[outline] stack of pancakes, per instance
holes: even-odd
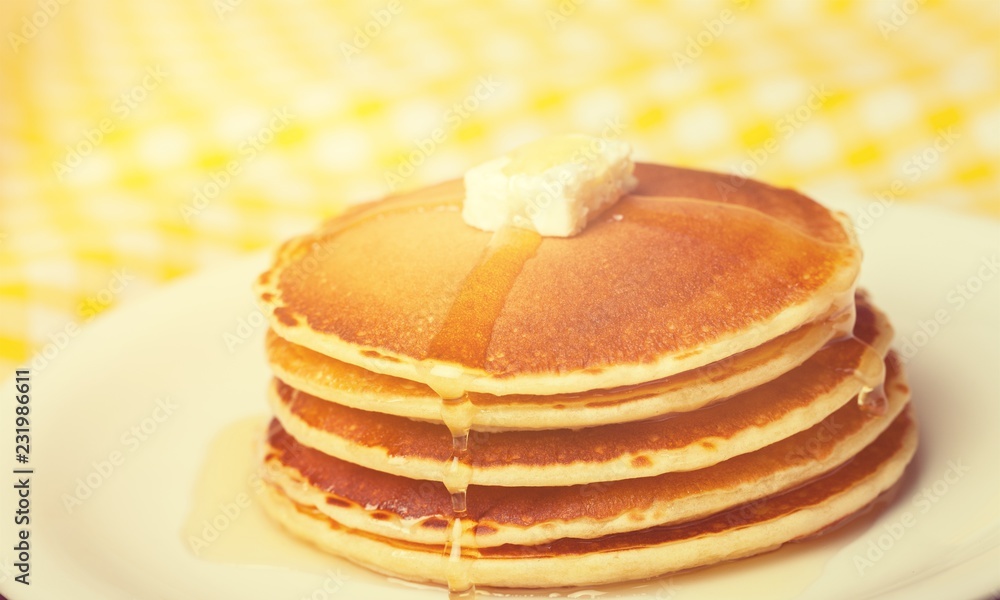
[[[471,584],[505,587],[577,586],[640,579],[759,553],[827,529],[866,507],[899,479],[916,446],[916,427],[907,405],[910,395],[900,363],[888,349],[893,332],[885,316],[854,288],[862,256],[847,221],[798,193],[728,176],[649,164],[636,164],[638,186],[572,238],[548,238],[510,227],[489,234],[462,221],[463,182],[455,181],[356,208],[282,247],[255,287],[271,323],[266,352],[275,377],[269,393],[274,414],[264,453],[267,511],[294,534],[364,566],[411,580],[441,582],[461,591]]]

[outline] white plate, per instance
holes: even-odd
[[[248,285],[268,259],[259,254],[217,271],[203,273],[107,314],[66,346],[42,371],[33,373],[32,426],[31,586],[14,582],[13,473],[1,486],[0,590],[12,600],[50,599],[289,599],[307,598],[441,600],[447,596],[439,589],[407,587],[329,558],[336,582],[315,571],[207,562],[191,555],[180,535],[207,447],[220,430],[243,417],[266,413],[264,390],[268,375],[262,355],[262,326],[240,329],[240,318],[258,323]],[[1000,593],[1000,278],[989,264],[1000,257],[1000,225],[928,209],[890,206],[861,235],[867,255],[861,282],[891,317],[897,330],[897,347],[906,350],[905,340],[920,347],[908,364],[922,431],[920,450],[895,503],[885,513],[863,520],[828,539],[788,546],[770,555],[672,578],[667,583],[620,589],[605,595],[686,599],[723,597],[723,589],[739,589],[741,598],[975,598]],[[5,461],[13,467],[12,381],[2,384]],[[83,504],[69,513],[63,501],[89,473],[97,487]],[[125,461],[105,477],[93,466],[119,451]],[[177,405],[163,422],[152,426],[157,397]],[[144,423],[149,439],[135,444],[128,430]],[[231,352],[223,338],[226,334],[251,336]],[[853,216],[861,215],[862,205],[840,203]],[[958,477],[948,469],[951,463],[968,469]],[[959,285],[980,290],[964,299]],[[857,558],[874,561],[867,568]]]

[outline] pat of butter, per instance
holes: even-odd
[[[462,215],[467,224],[488,231],[495,231],[507,224],[534,231],[544,236],[569,237],[581,231],[594,216],[635,187],[636,181],[632,174],[634,167],[628,143],[575,134],[543,138],[516,149],[508,154],[474,167],[465,174],[465,197]]]

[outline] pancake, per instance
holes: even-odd
[[[877,439],[837,469],[792,489],[699,520],[588,539],[565,538],[542,545],[508,545],[480,548],[473,559],[464,556],[472,578],[478,585],[519,588],[594,585],[647,578],[760,553],[827,530],[863,510],[896,482],[916,450],[916,426],[906,410]],[[295,535],[371,569],[415,581],[445,583],[451,559],[443,559],[443,546],[409,543],[348,528],[315,509],[295,502],[271,485],[266,485],[262,501],[269,513]]]
[[[857,402],[849,402],[812,427],[774,444],[697,471],[669,473],[655,477],[564,487],[515,488],[471,486],[467,492],[469,514],[478,547],[545,544],[565,537],[586,539],[697,519],[789,489],[836,468],[874,440],[902,412],[909,399],[909,389],[895,355],[890,355],[885,387],[888,401],[886,414],[874,415],[861,409]],[[409,479],[354,465],[301,445],[274,420],[269,431],[264,471],[266,480],[284,492],[294,503],[314,509],[349,528],[419,544],[445,544],[452,498],[442,483]]]
[[[797,366],[831,340],[849,333],[854,321],[854,305],[835,308],[834,312],[756,347],[704,366],[650,383],[570,394],[539,395],[515,394],[500,396],[482,393],[470,393],[469,398],[476,408],[471,426],[478,430],[572,428],[641,420],[669,413],[693,410],[772,380]],[[442,398],[426,384],[381,374],[331,358],[285,340],[269,329],[266,341],[267,361],[278,378],[295,388],[316,397],[354,408],[428,421],[441,421]],[[861,299],[858,318],[870,320],[875,318],[871,307]]]
[[[815,425],[857,395],[883,372],[882,359],[891,338],[891,329],[884,318],[856,330],[855,337],[844,338],[825,346],[796,368],[778,378],[722,401],[691,412],[674,413],[655,419],[574,430],[554,429],[531,431],[472,432],[469,437],[470,479],[471,484],[498,486],[536,486],[573,485],[658,475],[667,472],[701,469],[740,454],[757,450]],[[273,412],[286,431],[300,443],[346,461],[393,474],[418,479],[445,481],[453,451],[453,435],[445,425],[350,408],[311,396],[275,378],[270,397]]]
[[[424,383],[498,395],[573,393],[645,383],[710,364],[774,339],[850,302],[862,255],[847,220],[795,192],[748,181],[734,189],[723,175],[640,163],[635,170],[639,186],[574,238],[542,238],[532,232],[507,227],[493,234],[466,225],[460,216],[463,188],[461,180],[365,205],[331,221],[315,233],[291,240],[280,249],[273,266],[258,279],[255,290],[274,330],[285,340],[370,371]]]
[[[481,586],[512,587],[584,586],[646,578],[767,551],[833,527],[875,503],[899,479],[917,443],[903,366],[889,348],[893,332],[887,318],[855,286],[862,255],[849,221],[796,192],[746,180],[733,187],[726,175],[641,163],[634,168],[638,185],[570,237],[544,237],[508,223],[489,233],[462,221],[464,183],[456,180],[357,207],[280,247],[271,268],[258,278],[254,288],[268,321],[267,358],[274,376],[268,392],[273,416],[261,459],[266,511],[293,534],[367,567],[405,579],[445,583],[456,595]],[[499,183],[497,203],[478,207],[496,212],[537,209],[527,192],[505,202]],[[598,161],[582,165],[543,155],[572,172],[600,171]],[[555,210],[580,211],[587,198],[578,194]],[[591,189],[623,181],[586,180]],[[627,176],[631,162],[614,164]]]

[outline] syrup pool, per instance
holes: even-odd
[[[416,584],[377,574],[315,548],[287,533],[266,515],[258,499],[260,447],[269,417],[257,416],[235,422],[223,429],[213,441],[205,458],[194,489],[189,512],[179,533],[185,547],[199,558],[208,562],[253,568],[268,567],[297,571],[312,577],[334,573],[349,584],[334,597],[343,600],[366,600],[372,597],[423,600],[448,597],[448,590],[441,586]],[[789,600],[799,595],[821,576],[827,564],[837,552],[870,527],[876,513],[861,515],[844,526],[821,537],[787,545],[771,553],[652,580],[604,586],[531,590],[478,589],[465,592],[464,598],[605,598],[674,600],[692,597],[719,598],[739,598],[743,600]],[[202,547],[191,540],[203,538],[206,528],[223,513],[219,506],[234,503],[241,493],[248,498],[238,517],[220,530],[217,538]]]

